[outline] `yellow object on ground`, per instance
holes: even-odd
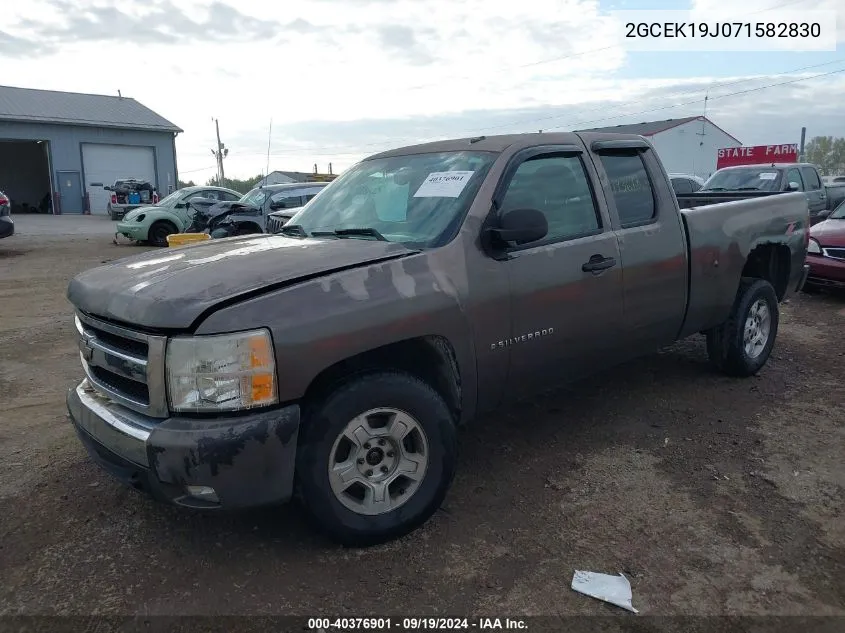
[[[209,235],[205,233],[181,233],[177,234],[171,234],[166,236],[168,246],[181,246],[210,239]]]

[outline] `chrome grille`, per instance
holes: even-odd
[[[114,325],[78,312],[75,317],[81,361],[87,378],[92,387],[103,395],[137,412],[154,417],[167,418],[168,412],[164,382],[164,357],[166,337],[150,335]]]
[[[839,247],[834,248],[823,248],[822,251],[825,256],[832,258],[841,260],[845,260],[845,248]]]

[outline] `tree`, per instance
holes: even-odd
[[[260,174],[258,175],[244,180],[229,178],[223,178],[221,183],[218,184],[218,179],[216,176],[211,178],[206,182],[206,186],[220,186],[234,190],[242,194],[245,194],[255,187],[258,182],[264,177]]]
[[[845,174],[845,138],[828,136],[813,137],[806,145],[805,150],[805,160],[816,165],[824,176],[828,176]]]
[[[181,180],[178,180],[177,184],[177,188],[180,189],[187,187],[191,187],[196,186],[194,182],[190,180],[186,182]]]

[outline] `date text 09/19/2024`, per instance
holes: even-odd
[[[418,617],[390,618],[356,618],[308,618],[307,630],[319,633],[337,631],[367,630],[374,631],[400,631],[404,632],[419,631],[477,630],[517,630],[528,631],[528,626],[525,620],[521,618],[502,618],[490,617],[468,618]]]

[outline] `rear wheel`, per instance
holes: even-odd
[[[455,424],[448,407],[441,396],[425,383],[407,374],[392,372],[381,372],[358,377],[338,387],[305,412],[297,458],[297,480],[302,501],[314,524],[336,541],[348,546],[367,546],[391,540],[418,528],[440,507],[453,478],[457,453]]]
[[[733,308],[727,322],[707,332],[707,349],[711,363],[721,371],[729,375],[744,377],[756,374],[766,363],[771,353],[776,338],[779,322],[778,300],[774,289],[769,282],[761,279],[743,278]]]
[[[149,243],[155,246],[167,246],[167,236],[178,232],[176,226],[167,221],[156,221],[150,228],[148,234],[148,239]]]

